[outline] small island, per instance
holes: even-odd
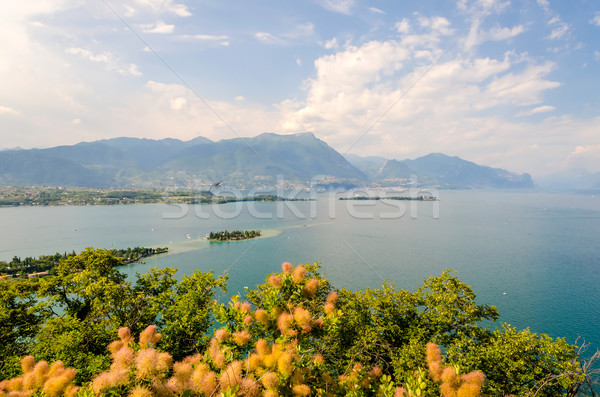
[[[260,236],[261,234],[260,230],[247,230],[243,231],[235,230],[231,232],[228,231],[210,232],[206,238],[210,241],[230,241],[245,240],[255,238]]]

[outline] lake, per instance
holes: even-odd
[[[321,262],[323,271],[335,286],[356,289],[380,286],[384,280],[392,280],[397,287],[415,291],[429,275],[438,275],[445,269],[454,269],[461,280],[474,287],[478,302],[497,306],[502,320],[519,328],[530,327],[532,331],[565,337],[572,343],[580,336],[597,348],[600,344],[600,195],[509,191],[440,191],[440,202],[394,201],[341,201],[330,195],[321,194],[316,201],[253,203],[231,203],[212,206],[138,205],[93,207],[32,207],[0,208],[0,260],[9,260],[14,256],[34,256],[82,249],[89,246],[101,248],[124,248],[138,246],[169,246],[170,254],[146,258],[145,263],[126,266],[121,269],[130,275],[157,266],[176,266],[180,276],[197,269],[230,274],[228,294],[234,294],[263,281],[266,274],[279,270],[283,261],[298,263]],[[246,241],[211,243],[202,239],[209,231],[259,229],[264,237]]]

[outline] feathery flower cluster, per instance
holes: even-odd
[[[130,395],[134,393],[139,396],[147,394],[147,387],[143,386],[149,383],[157,386],[162,383],[171,369],[172,359],[171,354],[158,352],[154,348],[160,339],[162,334],[156,333],[156,326],[150,325],[139,336],[139,347],[136,351],[129,329],[121,328],[118,332],[120,339],[111,343],[108,347],[112,357],[112,362],[109,371],[99,374],[92,382],[92,389],[98,394],[110,389],[121,391],[132,389]]]
[[[433,343],[427,343],[427,355],[426,355],[430,376],[435,382],[442,382],[440,388],[443,397],[473,397],[480,396],[481,388],[485,380],[485,375],[480,371],[475,371],[458,376],[455,368],[442,365],[441,352],[440,347]]]
[[[325,313],[329,316],[333,314],[335,310],[335,306],[337,302],[338,296],[337,292],[334,291],[328,294],[324,308]]]
[[[277,289],[281,288],[283,284],[281,277],[277,276],[271,276],[269,279],[269,284],[273,287]]]
[[[296,284],[300,284],[304,279],[306,275],[306,268],[302,266],[297,266],[293,271],[292,277],[292,281]]]
[[[284,262],[282,265],[282,269],[285,275],[289,275],[292,274],[293,269],[293,265],[292,264],[288,262]]]
[[[304,296],[310,298],[314,297],[315,296],[318,289],[318,280],[314,278],[308,280],[306,284],[303,286],[302,291]]]
[[[22,376],[0,382],[0,397],[10,396],[11,397],[21,397],[30,396],[42,392],[45,396],[52,397],[65,396],[70,397],[74,397],[77,393],[78,388],[72,384],[74,378],[76,373],[75,369],[69,368],[64,368],[63,363],[58,361],[49,366],[46,361],[41,361],[36,364],[33,356],[27,356],[21,359],[21,368],[23,372]]]

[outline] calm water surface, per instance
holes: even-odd
[[[449,268],[456,270],[460,279],[473,287],[479,302],[498,306],[502,320],[520,328],[529,326],[533,331],[566,337],[570,343],[580,336],[600,348],[600,196],[576,194],[532,193],[497,191],[442,191],[440,203],[424,202],[362,202],[340,201],[323,196],[315,202],[267,203],[233,203],[217,206],[192,206],[185,208],[162,205],[142,205],[95,207],[25,207],[0,209],[0,260],[9,260],[14,256],[37,256],[56,252],[79,251],[86,247],[119,248],[138,246],[169,246],[171,254],[146,259],[146,264],[136,264],[122,268],[129,274],[142,273],[148,268],[158,266],[176,266],[181,276],[197,269],[230,274],[229,294],[234,294],[263,281],[266,274],[279,270],[282,260],[297,263],[321,262],[323,270],[335,286],[356,289],[380,286],[384,278],[392,280],[397,287],[415,290],[428,277]],[[260,228],[266,238],[237,242],[211,243],[200,239],[210,231]]]

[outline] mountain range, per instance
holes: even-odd
[[[43,149],[17,149],[0,151],[0,185],[22,185],[137,188],[156,187],[178,187],[197,188],[221,182],[229,186],[246,188],[275,186],[280,180],[300,186],[320,185],[363,186],[407,186],[414,185],[447,188],[532,188],[534,183],[528,174],[516,174],[505,170],[483,166],[455,157],[434,153],[411,160],[402,161],[377,157],[343,156],[311,133],[287,135],[265,133],[252,138],[239,138],[214,141],[201,137],[186,141],[168,138],[160,140],[132,138],[116,138]]]

